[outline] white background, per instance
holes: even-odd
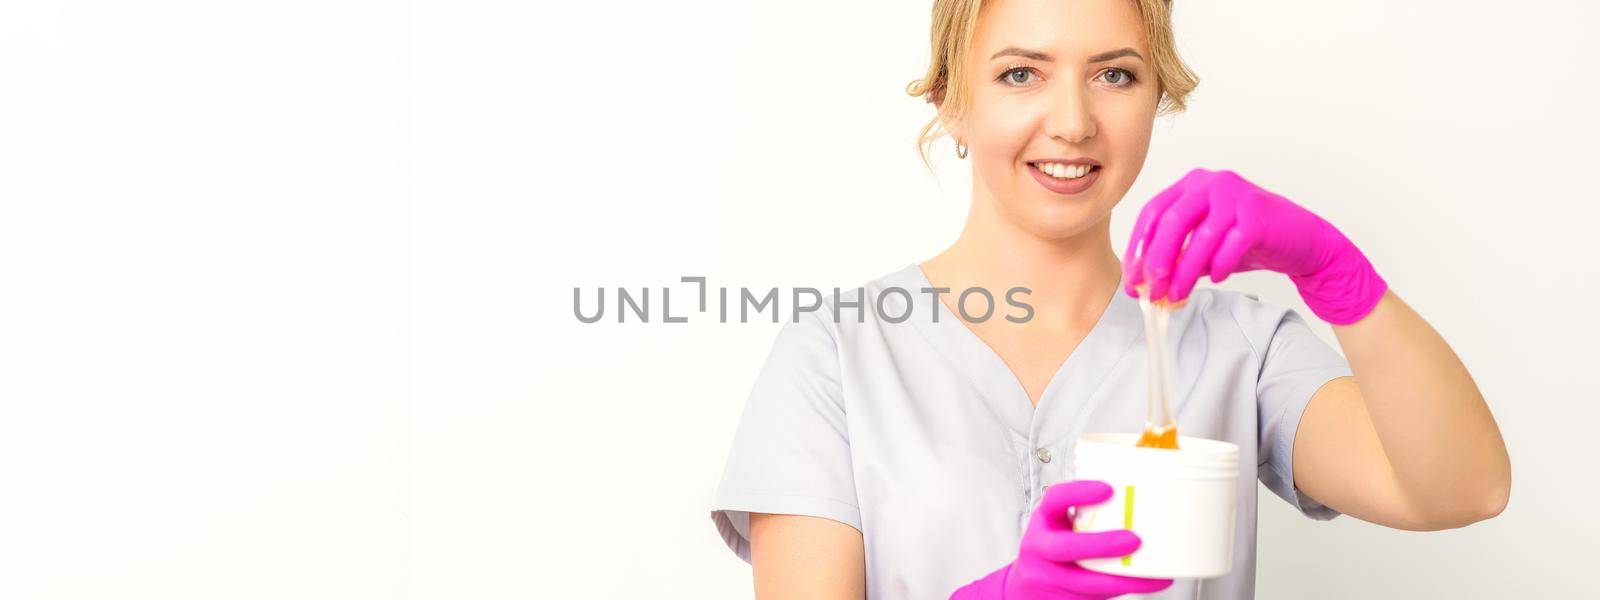
[[[572,314],[573,287],[674,287],[674,314],[693,306],[685,275],[732,287],[851,287],[937,253],[958,233],[971,191],[968,167],[941,141],[933,174],[916,160],[913,137],[932,109],[901,91],[927,64],[928,2],[457,2],[33,2],[0,7],[0,598],[749,598],[749,568],[721,544],[707,510],[742,404],[778,326],[768,323],[579,323]],[[1230,168],[1317,211],[1353,237],[1402,296],[1441,330],[1475,375],[1498,418],[1514,458],[1514,497],[1502,517],[1458,531],[1398,533],[1349,518],[1312,523],[1266,493],[1260,518],[1259,595],[1264,598],[1567,597],[1592,592],[1597,478],[1594,324],[1597,134],[1593,5],[1556,3],[1178,1],[1179,46],[1202,79],[1188,113],[1159,123],[1147,165],[1112,227],[1124,240],[1138,204],[1191,167]],[[1286,280],[1254,273],[1227,284],[1303,310]]]

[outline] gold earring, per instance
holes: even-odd
[[[956,147],[956,153],[959,159],[966,158],[968,155],[968,148],[964,146],[957,142]]]

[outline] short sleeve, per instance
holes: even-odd
[[[1257,310],[1267,309],[1276,316],[1259,322],[1266,341],[1256,347],[1262,351],[1257,386],[1259,450],[1258,478],[1272,491],[1310,518],[1329,521],[1340,514],[1298,491],[1293,484],[1293,446],[1300,419],[1314,394],[1327,382],[1352,373],[1346,361],[1335,349],[1315,335],[1303,318],[1293,310],[1271,308],[1263,304],[1256,304]]]
[[[710,514],[726,544],[743,560],[750,562],[749,514],[753,512],[804,515],[826,518],[862,529],[855,491],[838,350],[833,331],[813,312],[807,312],[796,322],[786,322],[781,328],[746,401]]]

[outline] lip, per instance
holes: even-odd
[[[1055,193],[1065,195],[1072,195],[1080,193],[1091,187],[1097,180],[1102,169],[1099,162],[1088,158],[1071,158],[1069,159],[1041,159],[1026,162],[1026,166],[1031,175],[1045,188]],[[1038,169],[1034,163],[1050,163],[1052,162],[1070,165],[1084,164],[1096,167],[1082,177],[1076,179],[1064,180],[1058,179]]]
[[[1099,162],[1091,158],[1083,157],[1077,158],[1043,158],[1026,161],[1031,164],[1038,163],[1059,163],[1071,165],[1081,164],[1085,164],[1093,166],[1102,166]]]

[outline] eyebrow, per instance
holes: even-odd
[[[1015,47],[1008,47],[992,55],[990,61],[1003,56],[1017,56],[1045,62],[1054,62],[1054,58],[1050,54],[1039,51]],[[1143,57],[1132,48],[1125,47],[1120,49],[1105,52],[1091,56],[1086,62],[1091,63],[1102,62],[1125,56],[1131,56],[1143,61]]]

